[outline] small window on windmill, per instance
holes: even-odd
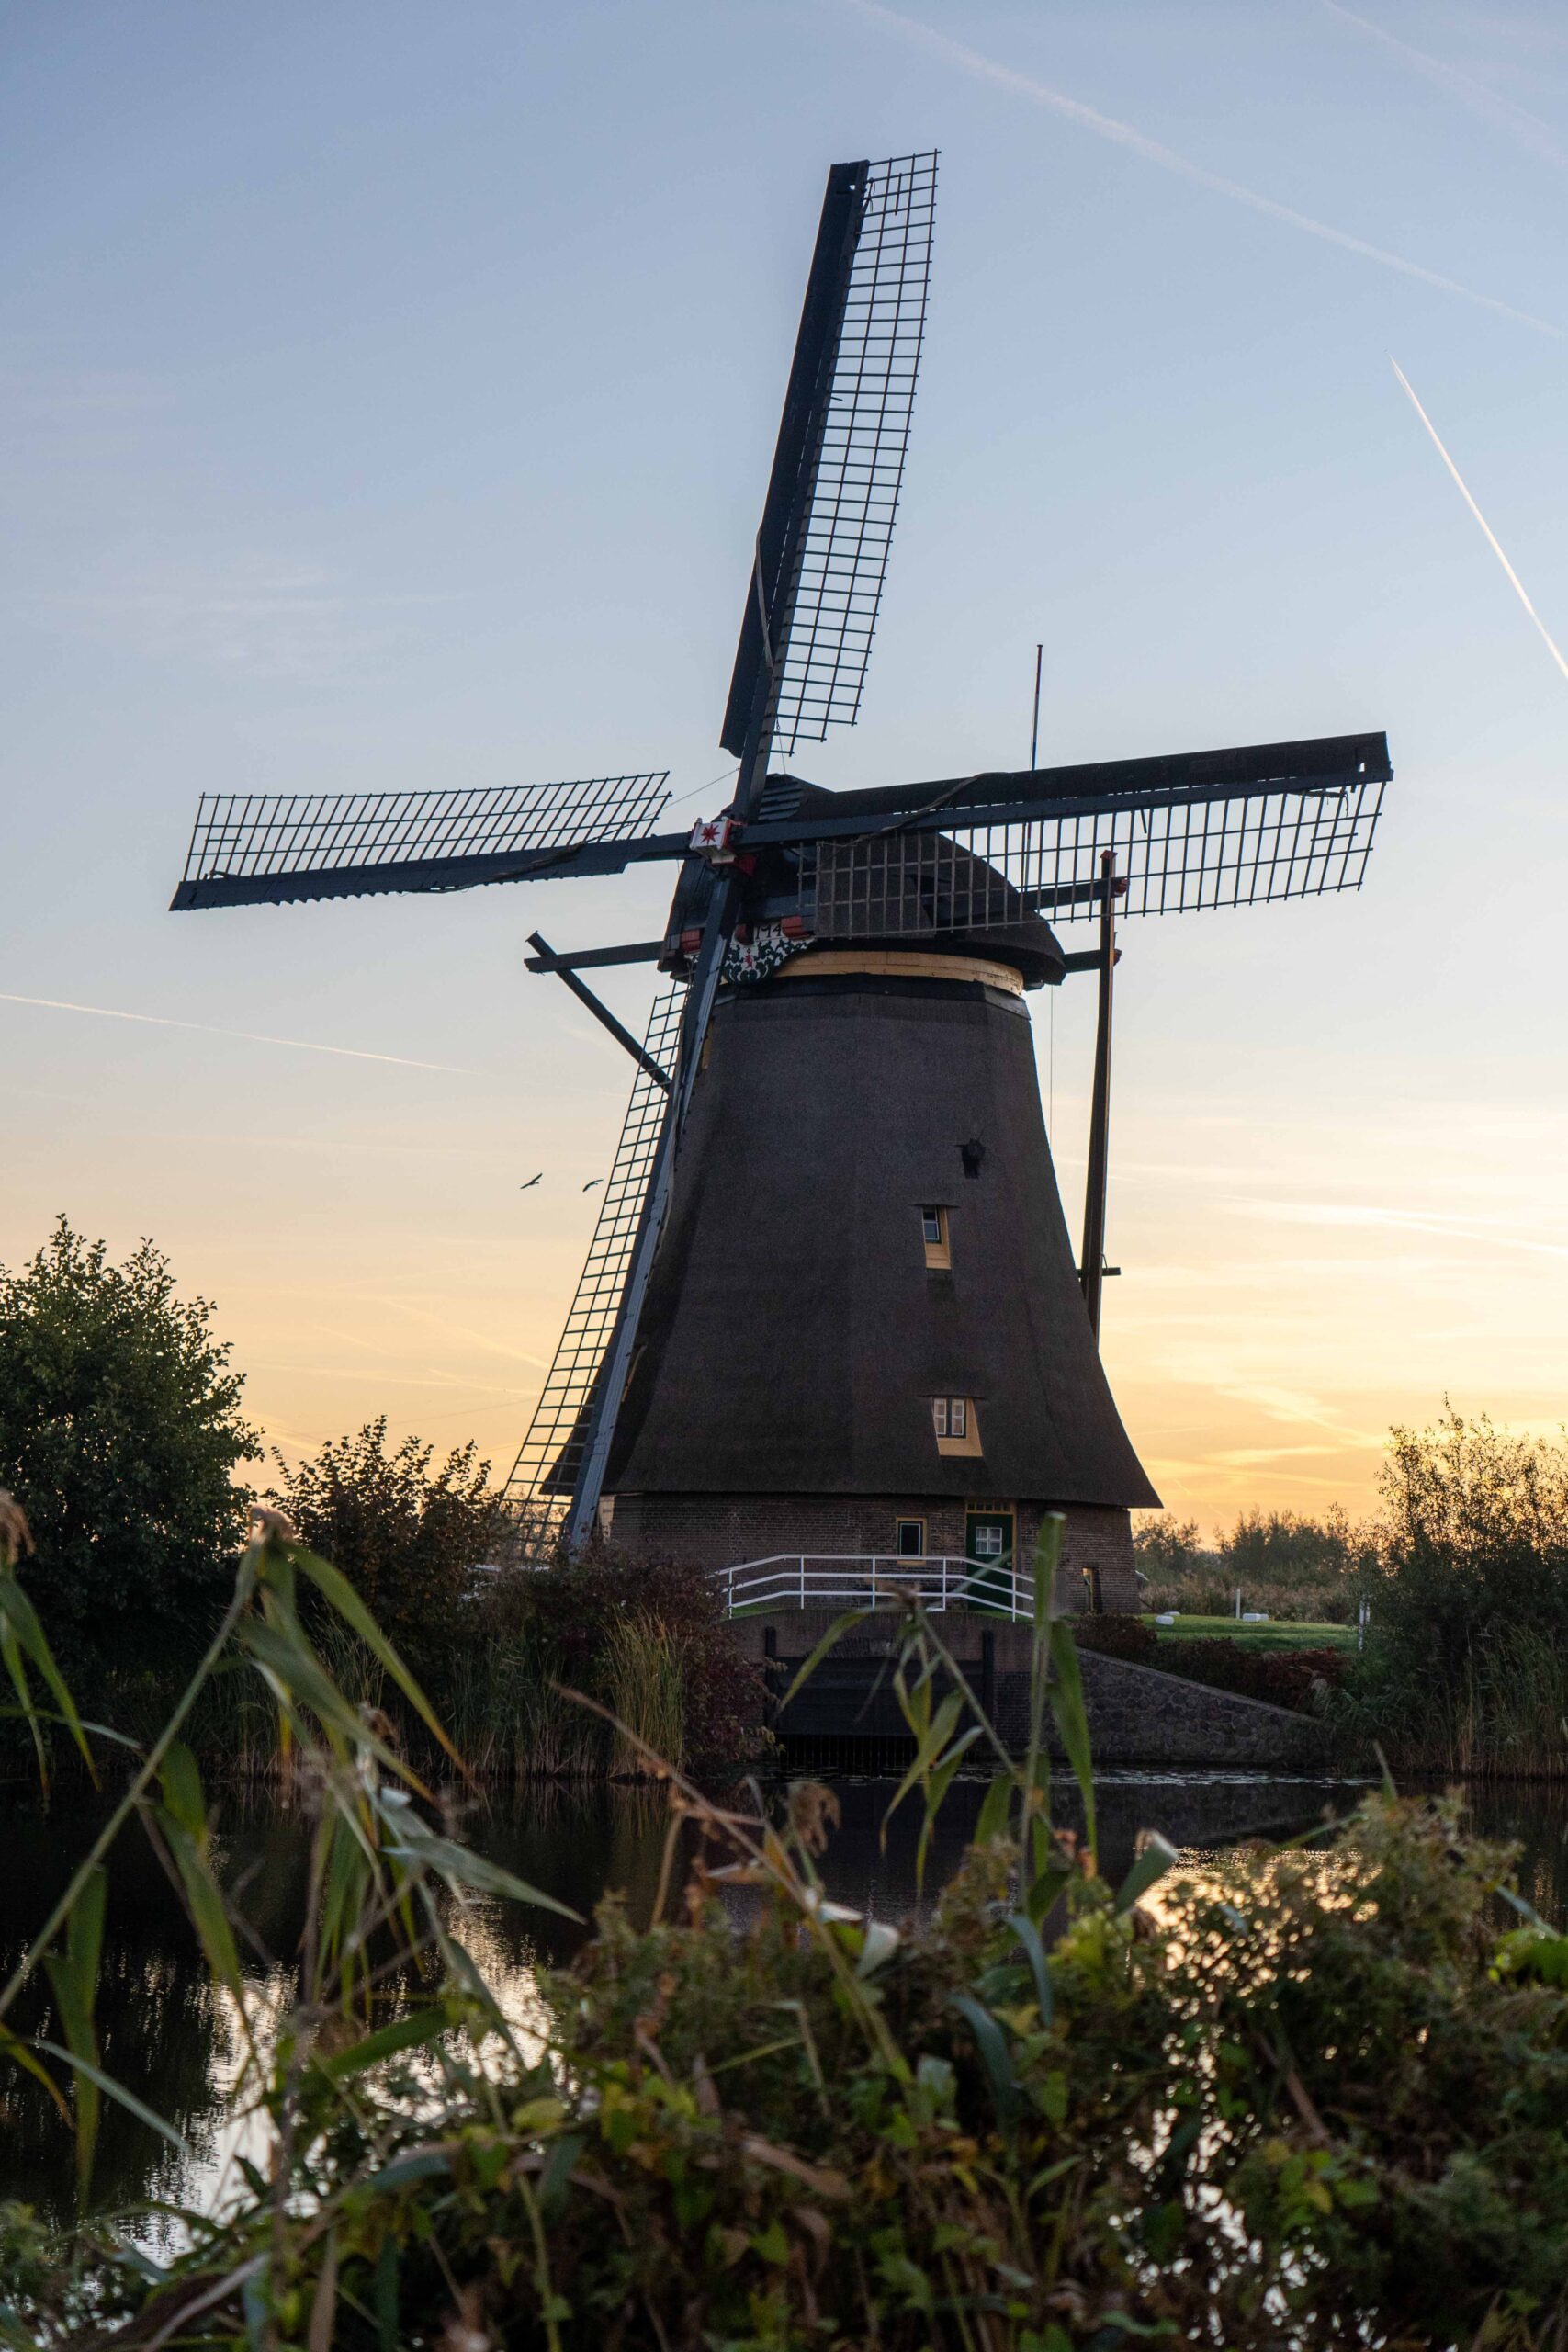
[[[926,1266],[930,1270],[951,1269],[952,1261],[948,1210],[942,1205],[924,1205],[921,1210],[921,1226]]]
[[[926,1522],[921,1519],[899,1519],[896,1523],[896,1556],[904,1559],[916,1559],[924,1557],[926,1553]]]
[[[982,1451],[974,1401],[971,1397],[948,1396],[931,1398],[932,1423],[939,1454],[945,1456],[959,1455],[978,1456]]]

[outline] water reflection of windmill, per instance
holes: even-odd
[[[739,765],[728,809],[688,833],[654,831],[667,797],[659,772],[512,790],[204,798],[176,909],[608,875],[660,859],[680,867],[663,938],[558,956],[536,933],[532,970],[558,974],[634,1054],[639,1071],[583,1277],[509,1489],[528,1549],[583,1541],[613,1498],[616,1542],[721,1564],[770,1554],[1007,1553],[1050,1506],[1067,1510],[1069,1555],[1129,1595],[1128,1510],[1155,1500],[1112,1404],[1097,1352],[1108,1108],[1111,917],[1243,904],[1359,886],[1389,772],[1385,739],[1368,734],[1062,769],[992,772],[840,794],[769,769],[770,758],[857,718],[904,466],[929,287],[935,156],[831,169],[752,563],[721,741]],[[1100,1018],[1083,1268],[1076,1267],[1042,1118],[1023,992],[1089,968],[1100,975]],[[651,961],[668,979],[640,1043],[597,1001],[584,971]],[[1049,922],[1099,919],[1100,947],[1068,956]]]

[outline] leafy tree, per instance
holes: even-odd
[[[1385,1510],[1378,1555],[1362,1571],[1361,1588],[1371,1606],[1361,1680],[1390,1729],[1418,1728],[1468,1714],[1480,1724],[1508,1712],[1527,1671],[1540,1661],[1561,1661],[1568,1649],[1568,1433],[1552,1442],[1499,1430],[1483,1415],[1468,1420],[1450,1407],[1436,1429],[1394,1429],[1380,1484]],[[1553,1688],[1538,1709],[1547,1744],[1561,1749],[1562,1694]]]
[[[1133,1537],[1137,1567],[1150,1578],[1166,1579],[1184,1577],[1211,1562],[1202,1545],[1199,1526],[1195,1521],[1180,1521],[1171,1513],[1164,1512],[1145,1518],[1135,1527]]]
[[[248,1493],[232,1477],[238,1464],[259,1454],[259,1439],[240,1414],[243,1377],[228,1369],[229,1344],[213,1339],[209,1301],[177,1298],[167,1259],[145,1238],[122,1266],[110,1263],[105,1241],[86,1241],[61,1215],[47,1242],[21,1271],[0,1268],[0,1486],[13,1488],[30,1522],[36,1553],[28,1572],[59,1657],[89,1690],[102,1669],[155,1668],[176,1661],[200,1644],[227,1593],[226,1560],[243,1541]]]
[[[452,1451],[440,1469],[433,1471],[434,1448],[412,1434],[389,1452],[387,1419],[383,1414],[354,1434],[327,1442],[314,1457],[292,1468],[274,1448],[281,1482],[266,1498],[288,1516],[303,1543],[348,1574],[394,1642],[419,1648],[449,1636],[473,1567],[486,1559],[497,1533],[498,1498],[489,1485],[491,1464],[479,1460],[473,1441]]]
[[[1225,1576],[1241,1584],[1287,1588],[1299,1585],[1325,1583],[1353,1571],[1363,1544],[1340,1505],[1330,1505],[1322,1520],[1290,1510],[1264,1512],[1256,1509],[1239,1513],[1233,1532],[1220,1541]]]

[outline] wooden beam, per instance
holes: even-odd
[[[668,1094],[672,1091],[671,1075],[644,1050],[643,1046],[571,970],[569,960],[558,958],[539,933],[530,934],[528,944],[537,951],[538,962],[529,967],[554,971],[580,1001],[623,1046],[651,1079]]]
[[[1114,852],[1107,849],[1101,854],[1103,889],[1100,899],[1100,943],[1097,960],[1100,970],[1099,1004],[1080,1279],[1091,1328],[1098,1344],[1100,1325],[1107,1207],[1112,998],[1112,977],[1117,957],[1114,942]]]
[[[525,959],[525,968],[536,973],[562,973],[572,970],[626,965],[658,960],[664,951],[664,940],[657,940],[605,948],[569,952],[549,956],[538,955]]]

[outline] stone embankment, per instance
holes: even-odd
[[[1314,1718],[1085,1649],[1079,1654],[1094,1758],[1100,1767],[1218,1767],[1265,1771],[1316,1770],[1328,1760],[1327,1734]],[[782,1736],[815,1739],[886,1741],[907,1733],[888,1678],[897,1642],[897,1620],[868,1620],[844,1637],[773,1725]],[[937,1621],[944,1642],[1004,1737],[1021,1746],[1026,1738],[1031,1630],[1027,1625],[953,1611]],[[807,1610],[735,1621],[732,1631],[744,1655],[762,1667],[779,1696],[834,1621],[834,1612]]]

